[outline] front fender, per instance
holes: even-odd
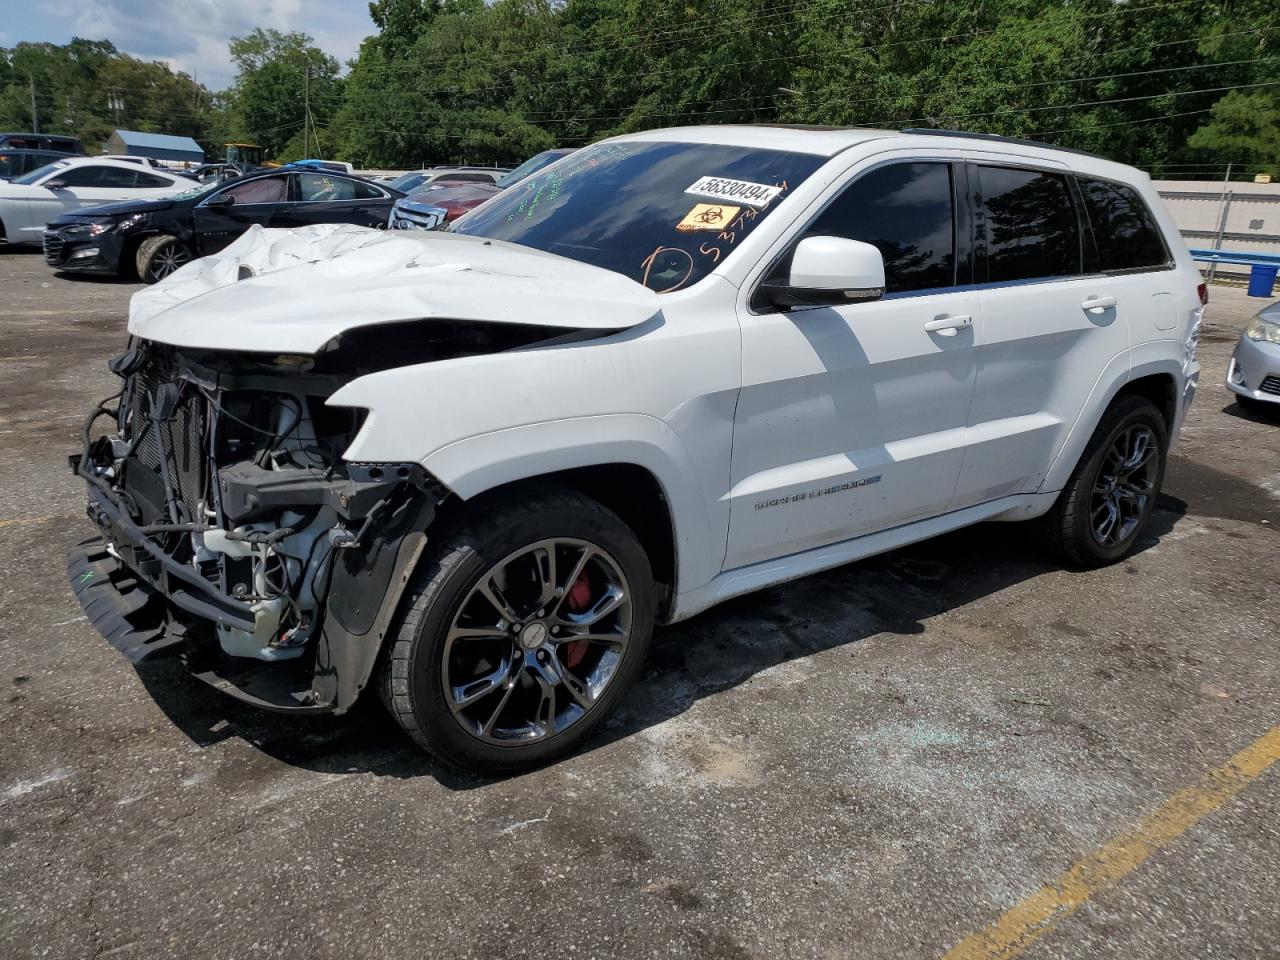
[[[728,481],[734,410],[740,378],[737,325],[705,324],[690,335],[674,336],[661,315],[648,324],[596,339],[450,359],[372,373],[350,382],[329,398],[329,405],[360,407],[370,412],[344,457],[347,461],[416,462],[463,499],[507,483],[574,468],[623,463],[646,468],[664,492],[674,528],[679,592],[697,588],[718,574],[723,563],[728,523],[728,500],[722,496]]]
[[[648,470],[658,482],[670,508],[675,539],[677,590],[693,589],[710,581],[719,572],[724,555],[728,515],[713,518],[707,509],[708,499],[697,481],[697,470],[680,438],[663,421],[643,414],[611,414],[543,422],[495,431],[454,442],[426,457],[422,462],[430,474],[464,499],[515,481],[581,467],[619,463],[633,464]]]

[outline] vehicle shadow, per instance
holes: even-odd
[[[1280,424],[1280,402],[1269,408],[1246,408],[1236,401],[1232,401],[1222,408],[1221,412],[1232,417],[1250,422],[1271,425]]]
[[[732,688],[774,666],[885,633],[908,637],[924,633],[926,620],[1060,567],[1043,556],[1026,524],[988,523],[730,601],[686,622],[656,631],[644,677],[616,713],[578,753],[578,757],[682,714],[700,699]],[[430,776],[449,789],[462,790],[484,786],[493,779],[453,771],[433,761],[411,744],[372,694],[345,717],[298,717],[265,713],[219,694],[193,678],[174,660],[139,666],[138,674],[160,708],[196,745],[209,746],[230,738],[240,738],[283,764],[328,774],[365,773],[402,778]],[[1185,513],[1186,504],[1175,496],[1162,496],[1139,552],[1155,547]]]
[[[60,270],[54,270],[54,276],[59,279],[71,282],[110,285],[136,285],[140,282],[137,277],[126,274],[116,274],[112,275],[71,272]]]

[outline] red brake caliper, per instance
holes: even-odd
[[[591,587],[589,578],[585,569],[572,584],[567,592],[565,601],[569,610],[574,613],[580,613],[591,607]],[[576,668],[586,654],[588,645],[587,641],[572,641],[564,645],[564,664],[571,669]]]

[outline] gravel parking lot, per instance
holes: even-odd
[[[1023,956],[1041,958],[1235,958],[1280,956],[1280,912],[1275,889],[1280,850],[1280,725],[1280,424],[1243,413],[1221,384],[1234,339],[1261,301],[1215,286],[1203,339],[1201,391],[1173,459],[1151,536],[1128,562],[1090,573],[1064,571],[1043,560],[1017,525],[987,525],[729,603],[657,636],[650,670],[619,716],[586,751],[547,770],[495,782],[446,773],[417,752],[375,703],[347,718],[310,721],[255,712],[189,678],[171,661],[134,669],[90,628],[64,581],[64,551],[91,531],[66,463],[89,403],[115,391],[104,361],[122,345],[130,284],[57,278],[38,256],[0,248],[0,618],[0,957],[220,957],[936,957]]]

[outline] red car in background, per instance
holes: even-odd
[[[391,213],[388,224],[391,229],[433,230],[445,226],[501,191],[495,184],[489,183],[441,179],[431,182],[421,190],[396,202]]]

